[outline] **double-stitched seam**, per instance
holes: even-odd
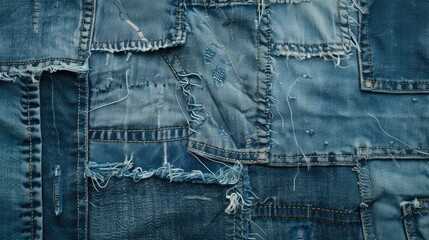
[[[260,36],[261,26],[260,21],[258,21],[257,28],[257,57],[256,76],[256,98],[257,110],[258,112],[260,107],[259,92],[259,73],[261,62],[261,40]],[[256,127],[257,135],[256,133],[257,141],[257,148],[259,151],[260,147],[260,143],[259,134],[260,130],[258,116],[256,119]],[[257,9],[259,9],[259,1],[258,4]]]
[[[180,79],[177,72],[176,71],[172,65],[172,64],[168,59],[165,54],[164,51],[160,51],[164,59],[171,70],[176,79],[180,81]]]
[[[324,158],[341,157],[354,157],[357,155],[351,154],[319,154],[315,155],[306,155],[307,158]],[[300,155],[284,156],[274,155],[270,157],[273,158],[280,158],[278,159],[285,158],[289,159],[298,158],[302,158],[302,155]]]
[[[351,167],[356,166],[356,162],[352,161],[337,161],[333,162],[309,162],[304,164],[307,166],[315,166],[332,167],[330,166],[337,167]],[[273,167],[297,167],[297,166],[302,164],[303,163],[296,162],[292,163],[280,162],[271,162],[266,165]]]
[[[27,102],[27,126],[29,142],[29,187],[30,191],[29,195],[30,199],[31,217],[31,239],[34,239],[34,231],[35,219],[34,214],[35,208],[34,210],[33,193],[33,167],[32,165],[33,151],[31,125],[30,101],[30,99],[29,88],[28,83],[31,80],[27,79],[26,82]]]
[[[254,206],[254,208],[270,208],[289,209],[293,209],[312,210],[325,211],[327,212],[343,214],[359,214],[359,212],[355,211],[338,210],[330,209],[315,207],[296,206],[279,205],[275,205],[271,206]]]
[[[265,66],[269,66],[271,67],[271,28],[270,16],[267,14],[270,14],[270,10],[268,8],[268,11],[265,11],[265,16],[267,23],[266,35],[267,41],[267,65]],[[266,72],[265,94],[266,100],[266,106],[267,110],[265,111],[269,111],[270,100],[269,97],[271,96],[271,92],[272,84],[270,80],[271,76],[271,69],[270,67],[270,71]],[[267,130],[266,129],[267,140],[268,144],[265,144],[264,148],[264,152],[267,157],[268,157],[269,153],[269,148],[271,140],[270,130],[270,126],[271,122],[270,115],[268,112],[265,113],[265,118]],[[265,7],[269,8],[269,5]],[[262,0],[265,1],[267,0]]]
[[[80,239],[80,233],[79,229],[80,225],[80,211],[79,202],[80,196],[79,192],[80,180],[79,172],[80,168],[80,106],[81,86],[80,79],[78,79],[78,97],[78,101],[77,106],[78,104],[77,115],[77,156],[76,177],[76,191],[77,199],[76,203],[77,209],[77,238]]]
[[[169,142],[174,141],[185,140],[189,138],[190,137],[181,137],[177,138],[168,138],[156,140],[139,140],[115,139],[100,139],[94,138],[89,140],[96,142],[118,142],[137,143],[150,143]]]
[[[279,45],[282,46],[286,45],[289,46],[296,45],[294,46],[307,47],[329,47],[331,45],[341,45],[347,43],[345,42],[335,42],[329,43],[311,44],[302,44],[292,43],[282,42],[280,43],[274,43],[271,45],[275,46]]]
[[[252,163],[265,163],[265,161],[257,160],[252,160],[240,159],[224,157],[219,155],[217,155],[201,150],[190,147],[188,147],[188,151],[189,150],[210,156],[212,157],[221,159],[229,161],[237,162],[237,161],[241,162]]]
[[[187,0],[187,4],[190,5],[195,5],[195,4],[207,6],[214,6],[225,5],[237,3],[248,4],[255,4],[255,0],[231,0],[228,2],[221,2],[223,3],[212,1],[207,2],[205,1],[199,1]]]
[[[86,95],[85,100],[85,111],[84,117],[85,115],[85,123],[84,128],[85,140],[84,138],[85,143],[84,150],[85,152],[84,169],[87,169],[88,149],[88,120],[89,100],[88,102],[89,97],[89,93],[88,84],[89,86],[88,80],[88,76],[89,75],[85,74],[85,91]],[[85,193],[85,239],[88,239],[88,217],[89,213],[88,198],[88,180],[86,176],[86,171],[83,172],[84,177]]]
[[[182,129],[186,129],[189,127],[185,126],[176,126],[174,127],[165,127],[153,129],[89,129],[90,132],[152,132],[168,130]]]
[[[397,85],[414,85],[412,84],[419,85],[429,85],[429,82],[406,82],[402,81],[400,82],[396,82],[381,80],[364,80],[366,79],[362,80],[365,82],[376,83],[384,84]]]
[[[296,221],[305,220],[309,220],[316,221],[324,223],[342,225],[351,225],[360,224],[360,222],[342,222],[327,220],[318,218],[306,217],[287,217],[269,216],[253,216],[253,218],[258,219],[269,219],[288,220]]]
[[[366,10],[367,10],[365,14],[366,14],[366,27],[365,25],[366,32],[366,36],[368,47],[368,62],[370,70],[370,79],[374,78],[372,76],[373,71],[372,66],[372,54],[371,50],[370,41],[369,34],[370,36],[369,30],[369,26],[368,28],[369,22],[370,13],[369,10],[369,2],[367,2],[366,5]],[[367,1],[369,0],[365,0]]]
[[[378,88],[371,88],[365,87],[365,90],[372,90],[380,92],[401,92],[405,93],[410,92],[423,92],[421,91],[427,92],[429,89],[429,88],[423,89],[412,89],[400,90],[394,89]]]
[[[240,209],[241,225],[241,239],[243,240],[244,238],[244,231],[245,225],[244,227],[243,213],[244,213],[243,209]],[[241,194],[244,195],[244,176],[242,176],[241,185]],[[246,197],[245,195],[244,197]]]
[[[260,151],[254,152],[242,152],[227,150],[210,145],[203,143],[198,142],[191,140],[190,139],[190,143],[198,145],[205,147],[211,148],[217,150],[228,153],[236,154],[251,155],[256,154],[263,153],[265,152],[258,152]]]
[[[45,58],[47,59],[34,60],[22,62],[0,62],[0,65],[4,66],[17,65],[26,65],[34,63],[39,63],[53,61],[74,62],[72,63],[83,63],[85,62],[77,59],[61,58]]]
[[[183,73],[187,73],[186,72],[182,64],[181,63],[181,62],[175,52],[175,51],[172,50],[172,53],[177,62],[177,63],[183,72]]]

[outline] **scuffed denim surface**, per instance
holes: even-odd
[[[429,240],[429,97],[427,93],[429,84],[429,6],[425,1],[321,0],[80,0],[76,1],[20,1],[0,3],[1,20],[0,31],[0,158],[2,166],[0,173],[0,239],[289,239],[293,240],[360,239]]]

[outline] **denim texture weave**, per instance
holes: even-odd
[[[97,0],[31,1],[0,1],[0,239],[184,239],[397,240],[429,240],[429,6],[429,1],[369,0]]]

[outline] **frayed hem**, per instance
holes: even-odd
[[[48,71],[51,73],[64,70],[65,71],[77,72],[79,73],[88,71],[89,69],[87,64],[83,65],[73,65],[62,63],[58,65],[50,65],[42,67],[29,65],[24,68],[10,67],[7,72],[0,72],[0,80],[8,82],[15,82],[18,77],[28,77],[32,79],[33,83],[38,83],[36,76],[41,75],[43,71]]]
[[[100,164],[93,162],[88,162],[86,173],[87,177],[91,178],[96,185],[101,188],[105,188],[112,177],[120,178],[127,177],[132,179],[136,182],[153,177],[158,177],[162,179],[166,179],[172,182],[192,182],[209,184],[232,185],[238,183],[242,170],[242,164],[237,164],[220,168],[216,173],[204,173],[199,170],[194,170],[187,172],[183,169],[174,167],[168,163],[157,169],[144,170],[140,167],[134,167],[132,156],[129,160],[127,157],[123,163],[110,163]]]

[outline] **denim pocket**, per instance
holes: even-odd
[[[313,57],[335,57],[347,54],[355,44],[353,40],[349,22],[349,11],[353,8],[348,0],[328,0],[324,1],[308,0],[272,0],[271,8],[271,27],[273,42],[274,54],[278,56],[296,57],[301,59],[305,59]]]
[[[403,216],[404,226],[407,237],[408,240],[423,240],[429,238],[429,198],[417,198],[413,200],[408,202],[403,202],[401,205]]]
[[[362,0],[360,10],[360,43],[361,53],[359,58],[360,66],[360,76],[361,90],[375,92],[398,93],[429,93],[429,67],[428,63],[429,59],[428,45],[429,33],[429,17],[427,13],[429,9],[429,2],[425,1],[416,1],[412,3],[398,0],[387,1]]]
[[[185,40],[185,5],[184,0],[160,0],[154,5],[151,0],[137,0],[127,1],[116,0],[112,1],[102,1],[96,4],[98,13],[95,20],[94,39],[92,46],[92,51],[102,51],[115,52],[132,50],[133,51],[150,51],[184,44]]]

